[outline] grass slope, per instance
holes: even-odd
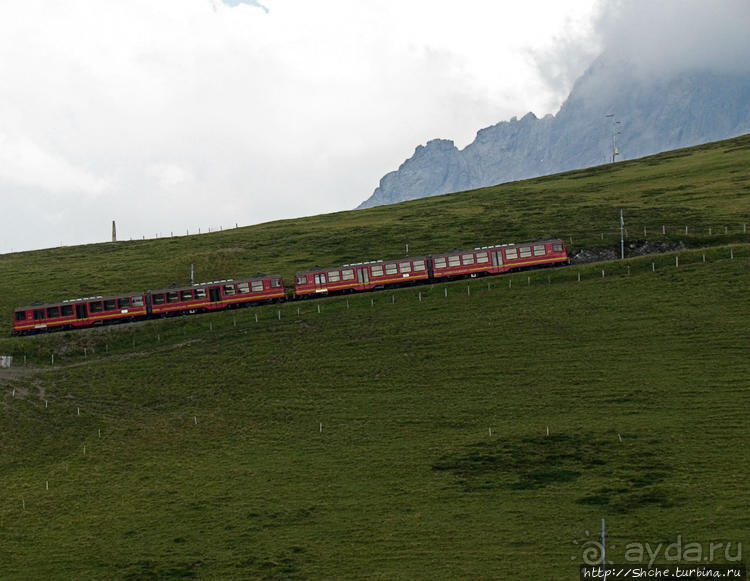
[[[12,308],[37,301],[46,302],[69,298],[152,289],[189,282],[190,263],[195,265],[196,281],[247,277],[259,272],[281,274],[289,284],[295,271],[317,265],[326,266],[403,256],[407,242],[412,255],[484,245],[564,236],[572,250],[619,244],[619,211],[623,208],[630,241],[646,238],[680,240],[692,245],[750,241],[750,135],[645,158],[467,192],[417,200],[400,204],[269,223],[204,235],[70,247],[0,256],[0,327],[11,328]]]
[[[94,354],[68,353],[63,366],[14,381],[3,390],[0,471],[4,493],[0,508],[2,574],[10,579],[275,578],[468,578],[573,579],[590,531],[606,516],[613,558],[630,543],[700,542],[748,542],[748,452],[747,391],[750,247],[709,251],[684,253],[678,269],[671,257],[638,260],[604,266],[558,270],[422,288],[422,302],[416,289],[351,297],[316,303],[271,307],[26,341],[60,349],[84,336]]]
[[[222,313],[86,331],[0,341],[0,350],[29,365],[0,376],[0,575],[7,579],[502,578],[573,579],[602,517],[608,518],[610,559],[619,562],[634,543],[698,543],[707,553],[712,543],[748,545],[748,419],[750,246],[743,243],[668,255]],[[371,257],[400,255],[398,234],[410,230],[411,252],[493,241],[555,235],[575,223],[574,237],[596,244],[621,203],[632,217],[641,203],[654,224],[684,222],[735,226],[723,239],[738,242],[748,203],[733,193],[740,173],[746,182],[749,138],[634,162],[386,208],[265,225],[206,236],[60,249],[0,257],[3,309],[32,292],[42,298],[85,294],[92,286],[103,292],[160,285],[177,278],[192,261],[207,278],[253,274],[247,269],[276,270],[288,277],[299,266]],[[717,241],[697,226],[693,245]],[[659,188],[670,192],[643,202],[643,192]],[[703,195],[692,197],[679,186],[694,182]]]

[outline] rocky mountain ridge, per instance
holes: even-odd
[[[750,76],[689,69],[672,75],[642,74],[628,64],[603,55],[579,78],[558,113],[538,118],[532,113],[479,130],[473,142],[460,151],[450,139],[435,139],[417,147],[413,155],[396,170],[385,175],[371,196],[358,207],[363,208],[471,189],[598,165],[616,160],[631,159],[669,150],[737,136],[750,132]]]

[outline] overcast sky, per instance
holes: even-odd
[[[381,177],[412,155],[416,146],[434,138],[453,139],[460,148],[469,144],[481,128],[533,111],[537,115],[556,113],[577,77],[608,42],[630,42],[622,22],[652,29],[646,8],[678,2],[599,0],[452,1],[444,0],[257,0],[0,0],[0,253],[110,240],[112,219],[117,221],[118,239],[179,235],[354,208],[371,194]],[[747,0],[706,1],[682,0],[678,5],[695,8],[691,21],[701,32],[708,14],[727,12],[727,24],[742,40],[748,35]],[[663,21],[675,20],[667,9]]]

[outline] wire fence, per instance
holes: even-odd
[[[7,340],[0,344],[0,362],[4,368],[49,368],[86,363],[103,357],[129,355],[176,348],[212,335],[227,333],[246,333],[271,325],[303,322],[307,318],[335,313],[344,314],[376,309],[411,301],[421,303],[462,295],[469,298],[494,289],[509,289],[617,278],[697,266],[724,260],[747,259],[750,255],[750,248],[745,244],[647,255],[619,260],[600,261],[561,267],[530,270],[447,282],[434,282],[424,285],[300,301],[292,301],[271,305],[261,305],[209,314],[193,315],[88,329],[57,332]]]
[[[698,220],[688,223],[680,224],[661,222],[640,223],[636,220],[626,221],[622,231],[616,221],[611,228],[603,229],[590,228],[571,231],[563,238],[572,250],[582,248],[615,245],[620,243],[621,238],[626,242],[635,242],[639,243],[659,241],[667,241],[682,242],[685,246],[726,244],[740,242],[750,242],[747,222],[730,222],[719,224]]]

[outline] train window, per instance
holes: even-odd
[[[399,269],[401,273],[408,273],[412,270],[410,262],[403,262],[399,264]]]
[[[102,312],[102,304],[99,300],[94,302],[90,302],[89,305],[89,313],[97,313]]]
[[[464,254],[462,257],[462,261],[464,265],[469,265],[474,264],[474,255],[472,254]]]
[[[193,299],[193,291],[191,290],[184,290],[180,291],[180,297],[181,301],[189,301]]]
[[[107,311],[115,310],[117,308],[116,305],[116,300],[114,299],[109,299],[104,301],[104,310]]]
[[[562,244],[558,243],[557,243],[553,245],[553,251],[556,252],[562,252]]]
[[[423,271],[426,269],[425,266],[425,261],[423,260],[415,260],[413,264],[414,270],[417,271]]]
[[[519,247],[519,254],[521,258],[526,258],[531,256],[531,247],[527,246],[523,247]]]
[[[438,257],[440,258],[435,258],[434,263],[434,267],[437,268],[445,268],[446,266],[446,258],[444,257]]]
[[[224,295],[227,296],[232,296],[236,294],[236,290],[234,284],[226,284],[228,285],[224,285]]]
[[[545,247],[543,244],[541,245],[534,245],[533,250],[534,256],[543,256],[546,254]]]
[[[125,309],[129,308],[130,304],[130,299],[127,297],[122,297],[117,300],[118,306],[121,309]]]
[[[171,291],[166,293],[167,304],[168,303],[174,303],[179,302],[179,296],[177,291]]]
[[[61,308],[61,313],[63,317],[70,316],[74,315],[74,310],[72,305],[63,305]]]
[[[46,308],[46,312],[47,318],[56,318],[60,316],[60,308],[57,306],[53,307]]]
[[[307,277],[304,275],[300,275],[296,277],[296,284],[299,285],[306,284],[307,280]]]
[[[281,280],[277,278],[273,279],[271,279],[271,287],[274,288],[279,288],[281,285]]]
[[[195,291],[195,295],[196,299],[205,299],[206,297],[206,289],[202,287],[200,288],[196,288]],[[141,305],[135,305],[135,301],[133,306],[143,306]]]
[[[243,294],[246,293],[250,292],[250,286],[248,282],[239,282],[237,285],[238,292]]]
[[[397,266],[395,263],[385,264],[385,273],[389,275],[392,275],[397,273]]]
[[[22,321],[26,319],[26,312],[24,311],[17,311],[15,314],[15,320],[18,321]]]
[[[517,248],[511,248],[505,250],[505,256],[507,260],[511,260],[519,258],[518,257]]]
[[[38,310],[34,310],[34,320],[41,320],[45,319],[45,312],[42,308]]]
[[[476,258],[477,263],[485,263],[489,262],[488,252],[484,251],[482,252],[477,253]]]
[[[325,274],[316,274],[315,277],[315,284],[325,284],[326,281]]]
[[[372,276],[382,276],[383,274],[383,267],[380,265],[375,265],[377,266],[372,266],[371,272],[372,271]]]
[[[460,255],[453,255],[448,257],[448,266],[452,267],[459,266],[460,264]]]
[[[329,282],[338,282],[340,279],[340,273],[337,271],[330,271],[332,272],[328,272],[328,278]]]
[[[152,300],[153,304],[158,305],[164,304],[165,302],[165,295],[162,293],[158,293],[160,294],[156,294],[152,295]]]
[[[251,286],[253,292],[258,292],[263,291],[264,286],[262,280],[258,280],[256,281],[252,281]]]
[[[354,273],[353,269],[344,269],[346,270],[342,270],[342,276],[343,280],[353,280],[354,278]]]

